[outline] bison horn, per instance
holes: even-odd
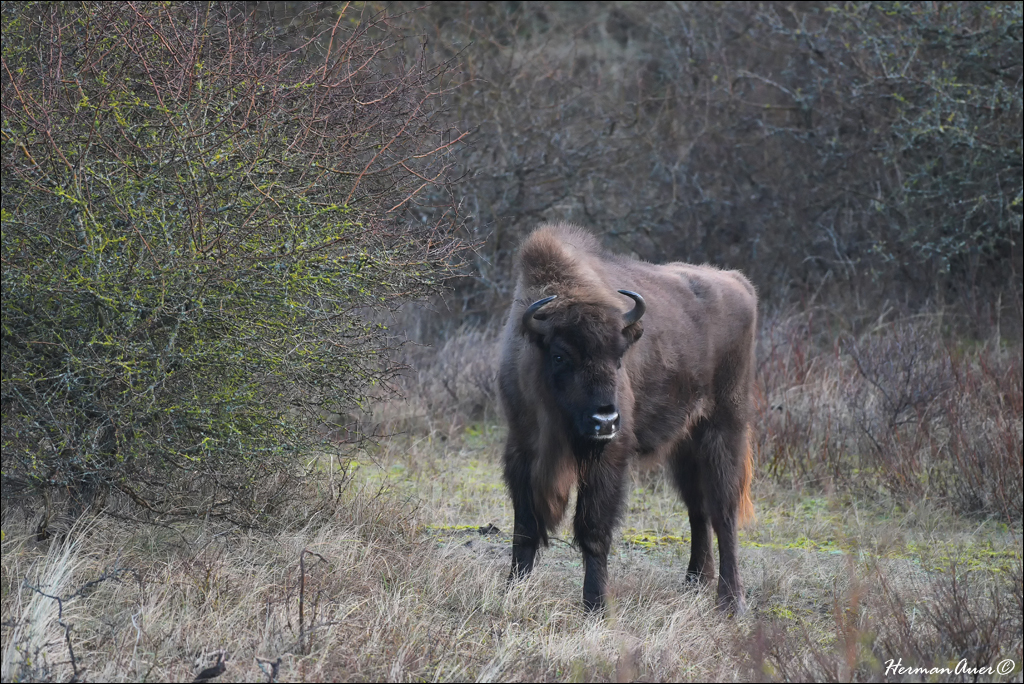
[[[634,308],[630,311],[624,314],[624,327],[628,327],[638,322],[642,317],[646,310],[646,305],[642,296],[634,292],[626,290],[618,290],[618,292],[634,300],[635,304]]]
[[[539,330],[534,319],[534,316],[538,310],[556,298],[554,295],[536,301],[527,308],[522,317],[522,323],[524,328],[537,334],[543,334],[543,331]]]

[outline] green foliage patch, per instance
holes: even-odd
[[[386,328],[375,313],[438,288],[457,255],[452,216],[443,207],[417,208],[421,189],[445,182],[446,166],[437,146],[439,73],[384,60],[394,43],[367,33],[382,17],[302,15],[283,30],[267,15],[238,6],[28,3],[3,6],[2,232],[3,478],[5,492],[58,493],[82,505],[102,506],[112,488],[155,516],[210,513],[256,522],[296,472],[297,453],[331,435],[330,419],[357,409],[393,374]]]

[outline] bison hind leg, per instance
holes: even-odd
[[[712,523],[705,511],[699,465],[697,459],[696,445],[692,439],[685,437],[676,446],[669,458],[669,464],[675,486],[679,491],[687,508],[691,530],[691,554],[686,573],[686,582],[698,585],[707,585],[715,580],[715,562],[712,544]]]
[[[674,476],[690,511],[693,540],[691,559],[687,574],[697,580],[710,582],[714,576],[714,563],[711,542],[711,530],[717,536],[719,550],[718,605],[723,610],[745,611],[744,591],[738,568],[738,526],[748,513],[749,457],[746,425],[736,425],[724,416],[703,419],[695,425],[689,438],[681,443],[675,451],[672,466]]]

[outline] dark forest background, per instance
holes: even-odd
[[[766,308],[826,303],[844,327],[891,312],[947,311],[957,331],[978,338],[994,330],[1018,338],[1021,318],[1021,64],[1021,7],[1013,3],[499,3],[437,3],[416,11],[411,3],[397,22],[420,41],[431,65],[450,59],[464,84],[449,99],[460,130],[471,132],[457,156],[459,182],[453,187],[466,218],[466,240],[477,246],[467,280],[457,285],[456,316],[486,323],[509,299],[511,256],[522,236],[543,220],[572,220],[597,232],[609,248],[654,261],[681,260],[742,269],[756,283]]]

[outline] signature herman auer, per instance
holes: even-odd
[[[889,659],[886,663],[885,675],[937,675],[942,674],[951,675],[955,674],[960,675],[1007,675],[1015,671],[1016,663],[1011,659],[1004,659],[994,666],[973,667],[969,666],[966,659],[962,659],[953,667],[914,667],[904,666],[901,658],[897,660]]]

